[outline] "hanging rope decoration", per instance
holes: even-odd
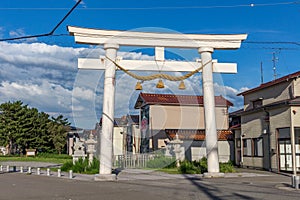
[[[130,76],[138,80],[143,81],[148,81],[156,79],[165,79],[171,81],[182,81],[192,76],[196,73],[197,73],[204,68],[203,67],[213,61],[211,60],[210,60],[193,71],[186,74],[182,76],[174,76],[162,73],[145,76],[143,76],[137,75],[124,68],[117,63],[113,60],[106,56],[106,58],[116,65],[118,68]]]

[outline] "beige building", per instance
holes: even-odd
[[[300,170],[300,145],[299,147],[300,134],[300,72],[297,72],[263,84],[258,87],[240,93],[244,98],[244,108],[242,112],[240,112],[241,120],[241,132],[237,131],[235,135],[236,143],[237,145],[240,140],[240,149],[236,144],[237,150],[241,154],[236,157],[240,157],[240,161],[244,167],[246,166],[265,169],[275,171],[293,171],[293,152],[295,156],[295,164],[298,171]]]
[[[191,160],[198,160],[205,156],[206,156],[205,137],[204,115],[203,100],[202,96],[181,95],[163,94],[153,94],[141,93],[136,101],[135,108],[140,109],[141,125],[140,124],[141,136],[141,141],[140,152],[142,153],[159,150],[160,149],[165,148],[169,141],[174,140],[176,133],[179,137],[179,139],[183,140],[183,145],[185,148],[185,158]],[[226,162],[232,159],[234,154],[233,147],[233,135],[228,129],[229,124],[228,117],[228,108],[233,104],[221,96],[215,96],[215,105],[217,129],[218,133],[219,159],[222,162]]]

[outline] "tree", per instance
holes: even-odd
[[[50,138],[53,143],[54,146],[56,151],[60,154],[62,153],[62,151],[66,144],[66,139],[69,128],[70,123],[68,122],[67,118],[65,118],[61,115],[60,115],[56,117],[57,118],[51,117],[51,121],[48,125],[48,128],[50,132]]]
[[[20,100],[15,102],[10,102],[4,103],[0,105],[0,145],[7,146],[9,150],[9,154],[19,153],[17,152],[25,153],[25,149],[30,148],[34,148],[40,150],[44,152],[51,152],[54,148],[57,152],[61,153],[63,149],[66,144],[67,126],[70,124],[67,119],[60,115],[56,118],[52,117],[52,118],[47,114],[43,112],[39,112],[37,108],[30,108],[26,105],[24,105]]]
[[[25,130],[23,128],[23,124],[27,122],[22,121],[22,115],[24,115],[24,110],[28,107],[23,105],[22,101],[18,101],[13,103],[9,102],[0,105],[1,112],[2,110],[0,123],[1,131],[0,129],[1,140],[2,138],[1,144],[5,146],[8,146],[9,154],[15,152],[17,149],[18,143],[20,142],[20,138],[26,138],[25,134],[26,134]]]

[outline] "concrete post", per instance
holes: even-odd
[[[47,168],[47,176],[50,176],[50,170],[51,169]]]
[[[295,180],[294,179],[295,189],[299,190],[297,189],[299,189],[300,180],[300,176],[294,176]]]
[[[10,171],[10,167],[11,166],[7,165],[6,170],[8,173]]]
[[[20,173],[23,173],[24,172],[23,167],[22,165],[20,168]]]
[[[69,179],[72,179],[73,177],[73,171],[71,170],[69,170]]]
[[[61,177],[61,169],[58,169],[57,172],[57,176],[60,177]]]
[[[31,168],[32,167],[28,167],[27,173],[30,174],[32,173]]]
[[[40,175],[40,168],[37,168],[37,175]]]
[[[0,170],[2,173],[3,169],[3,166],[1,164],[0,166]]]
[[[115,179],[115,175],[112,172],[112,139],[114,123],[114,113],[115,91],[115,70],[116,66],[110,60],[106,59],[105,65],[106,67],[105,71],[104,88],[103,103],[102,126],[102,130],[100,136],[100,166],[99,175],[95,176],[95,180],[102,180]],[[117,54],[117,50],[119,47],[119,45],[113,44],[104,44],[104,48],[106,52],[106,56],[110,58],[111,60],[115,60]]]
[[[208,173],[219,173],[219,169],[218,146],[218,142],[216,126],[215,105],[215,99],[213,83],[213,78],[212,57],[212,53],[215,49],[208,47],[202,47],[197,50],[201,56],[202,65],[205,65],[202,72],[203,90],[204,107],[205,123],[206,145],[206,149],[208,166]]]

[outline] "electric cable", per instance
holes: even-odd
[[[0,43],[2,41],[8,41],[24,39],[34,38],[41,37],[52,36],[57,29],[65,20],[72,12],[80,3],[83,0],[78,0],[76,3],[68,12],[57,24],[52,30],[48,33],[33,35],[25,36],[10,38],[0,39]]]

